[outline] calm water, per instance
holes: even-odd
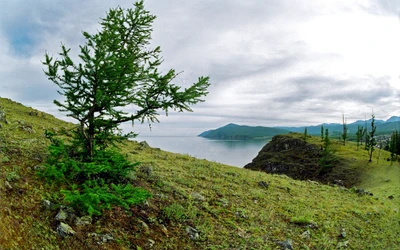
[[[244,141],[222,140],[212,140],[199,137],[153,137],[139,136],[134,140],[139,141],[146,141],[151,147],[160,148],[165,151],[177,153],[187,154],[197,158],[218,162],[234,166],[241,167],[251,162],[261,149],[267,142],[267,140]]]

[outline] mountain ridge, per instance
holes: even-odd
[[[306,126],[276,126],[272,127],[241,125],[231,123],[218,128],[204,131],[197,136],[210,139],[235,139],[239,140],[258,139],[263,139],[271,137],[278,134],[286,134],[290,132],[294,132],[303,133],[306,127],[307,129],[307,133],[311,135],[319,135],[321,132],[321,126],[328,130],[332,136],[340,135],[343,129],[343,125],[339,123],[323,123],[318,125]],[[400,116],[393,116],[385,121],[383,120],[375,120],[375,124],[377,127],[376,135],[387,134],[400,129]],[[365,126],[367,123],[367,129],[371,130],[371,119],[366,120],[358,120],[352,123],[347,124],[348,133],[355,134],[359,126]]]

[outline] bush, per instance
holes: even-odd
[[[61,190],[65,202],[80,212],[91,215],[100,215],[104,209],[109,209],[113,205],[129,208],[129,206],[145,201],[151,195],[143,189],[133,187],[126,178],[128,173],[133,170],[139,163],[134,164],[130,162],[121,154],[117,151],[112,149],[96,150],[91,160],[83,160],[81,154],[77,153],[74,144],[67,144],[61,139],[55,138],[54,134],[46,133],[51,142],[49,149],[50,154],[44,168],[39,170],[38,175],[46,179],[49,183],[53,183],[64,187],[65,189]]]
[[[70,204],[74,208],[81,212],[91,215],[100,215],[104,209],[110,209],[113,204],[128,209],[132,205],[138,204],[146,200],[150,195],[146,190],[139,188],[135,188],[128,184],[117,184],[112,183],[109,185],[105,184],[104,181],[87,181],[79,187],[77,185],[73,185],[71,190],[61,190],[61,193],[65,196],[64,201]]]

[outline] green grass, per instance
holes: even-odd
[[[374,152],[374,162],[368,163],[366,150],[355,150],[355,145],[349,143],[344,147],[335,143],[337,154],[345,159],[343,168],[356,168],[362,170],[358,187],[370,190],[375,196],[360,196],[351,189],[325,185],[310,181],[297,181],[283,175],[274,175],[238,168],[194,158],[187,155],[175,154],[156,149],[144,147],[135,142],[128,142],[120,148],[132,162],[140,162],[143,169],[132,176],[133,183],[150,191],[154,196],[145,204],[137,206],[128,211],[115,208],[94,219],[92,225],[81,227],[72,226],[77,234],[71,238],[62,239],[56,235],[54,217],[58,210],[44,210],[41,199],[47,198],[56,203],[61,198],[53,195],[55,189],[36,177],[34,168],[45,160],[47,143],[43,133],[44,129],[62,130],[72,126],[49,115],[24,107],[11,101],[0,98],[0,106],[6,113],[8,122],[0,131],[0,165],[0,249],[60,249],[148,249],[151,241],[155,242],[152,249],[280,249],[276,242],[291,239],[294,249],[336,249],[338,245],[348,240],[348,249],[396,249],[400,244],[399,188],[400,166],[398,162],[392,164],[384,160],[386,156],[383,151],[378,164],[376,157],[379,151]],[[100,246],[89,233],[111,233],[116,240]],[[20,178],[12,178],[13,191],[6,191],[3,180],[14,174]],[[196,241],[190,239],[186,231],[188,226],[197,229],[198,237]],[[21,129],[18,120],[22,120],[31,127],[32,132],[27,129]],[[345,240],[339,237],[343,227],[346,232]],[[310,137],[308,141],[318,143],[318,138]],[[258,185],[261,181],[269,184],[268,188]],[[308,230],[310,237],[301,236]],[[199,198],[194,193],[200,194],[204,199]],[[144,171],[151,167],[151,173]],[[393,194],[394,198],[390,200],[388,196]],[[29,115],[36,111],[39,115]]]

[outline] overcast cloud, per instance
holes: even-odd
[[[161,46],[165,60],[162,69],[165,73],[170,67],[183,72],[175,82],[186,87],[200,76],[211,76],[211,85],[205,102],[193,107],[194,113],[172,113],[167,117],[161,115],[159,124],[154,124],[151,132],[146,125],[135,124],[134,130],[144,135],[196,135],[203,131],[230,123],[265,126],[298,125],[315,125],[321,123],[340,122],[343,112],[348,118],[348,122],[368,118],[373,110],[378,119],[387,119],[391,116],[400,114],[400,1],[396,0],[304,0],[300,1],[284,0],[190,0],[146,0],[145,7],[158,17],[154,24],[152,46]],[[55,85],[46,79],[41,62],[46,51],[55,56],[59,51],[61,42],[72,49],[76,56],[79,46],[85,42],[80,31],[96,32],[100,18],[104,16],[109,8],[120,6],[126,8],[133,6],[131,1],[118,1],[72,0],[68,1],[48,0],[25,1],[21,0],[1,0],[0,8],[0,95],[63,118],[64,114],[58,112],[52,101],[60,98]],[[125,129],[133,129],[127,123]]]

